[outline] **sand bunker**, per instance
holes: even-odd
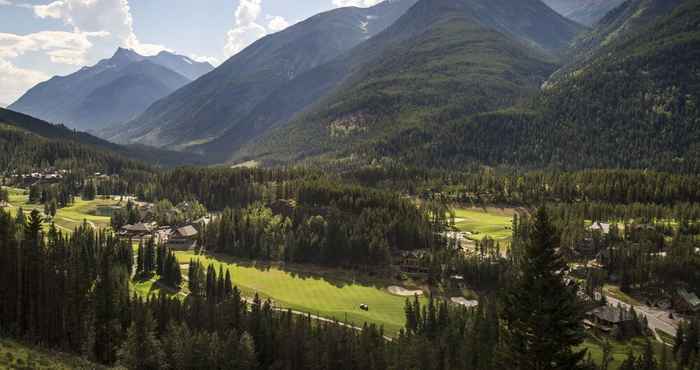
[[[469,308],[478,306],[478,301],[474,300],[468,300],[463,297],[452,297],[451,300],[454,303],[462,305]]]
[[[424,294],[422,290],[409,290],[405,288],[398,286],[390,286],[389,288],[388,286],[388,291],[392,294],[402,296],[410,296],[419,295],[419,296]]]

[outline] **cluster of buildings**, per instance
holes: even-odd
[[[174,250],[190,250],[196,247],[199,234],[199,231],[195,225],[203,225],[203,223],[188,224],[180,226],[158,226],[153,222],[148,223],[140,222],[140,223],[124,225],[119,231],[119,235],[124,238],[143,241],[153,239],[156,243],[165,245]]]

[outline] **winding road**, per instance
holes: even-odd
[[[670,311],[666,311],[657,309],[643,305],[638,306],[632,306],[638,314],[643,315],[647,319],[649,326],[657,340],[662,341],[657,332],[658,330],[675,337],[677,333],[678,321],[669,318]],[[621,305],[624,309],[630,309],[631,305],[610,296],[605,295],[609,305],[614,306]]]

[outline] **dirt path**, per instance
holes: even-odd
[[[335,324],[355,330],[361,331],[364,329],[361,327],[355,326],[347,323],[332,319],[327,318],[320,316],[304,312],[282,307],[275,306],[273,302],[272,309],[277,312],[290,312],[293,314],[306,317],[310,317],[311,319],[323,322]],[[249,304],[253,304],[253,299],[243,297],[242,299]],[[394,339],[388,336],[384,336],[384,339],[391,342]]]

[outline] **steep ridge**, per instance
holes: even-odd
[[[514,108],[491,112],[452,122],[443,130],[415,130],[374,145],[371,155],[394,157],[422,166],[457,166],[474,163],[513,166],[520,168],[549,168],[571,170],[589,168],[633,168],[697,173],[700,169],[700,49],[700,0],[685,0],[667,15],[648,16],[646,27],[639,23],[636,32],[615,39],[604,45],[575,72],[564,76],[524,108]],[[653,2],[646,2],[646,9],[653,9]],[[622,20],[622,24],[631,24],[635,19]],[[634,12],[629,15],[635,18],[640,13]]]
[[[167,61],[170,67],[182,70],[189,68],[199,68],[202,72],[214,68],[205,63],[189,64],[182,57],[167,53],[162,53],[155,57],[144,57],[132,51],[119,48],[112,58],[103,60],[91,67],[85,67],[75,73],[63,77],[57,76],[32,88],[8,108],[52,122],[63,123],[72,128],[95,131],[114,124],[123,122],[142,112],[150,104],[190,82],[188,78],[158,63]],[[194,72],[190,70],[189,75],[194,76]]]
[[[551,76],[546,85],[552,85],[577,73],[597,57],[606,53],[616,53],[618,45],[629,39],[633,38],[648,29],[650,25],[662,17],[669,15],[684,0],[628,0],[610,12],[590,31],[582,34],[574,42],[568,53],[569,62]]]
[[[547,5],[568,18],[585,25],[592,26],[604,17],[611,11],[626,1],[624,0],[543,0]]]
[[[331,150],[336,151],[352,142],[368,140],[402,127],[425,124],[448,117],[491,109],[512,103],[516,97],[533,94],[555,67],[555,55],[567,46],[581,28],[573,22],[564,18],[539,1],[487,0],[436,0],[419,2],[389,29],[322,68],[336,73],[326,72],[326,76],[349,75],[347,79],[321,80],[326,86],[324,93],[335,91],[319,101],[289,124],[253,141],[227,158],[236,160],[251,157],[264,157],[270,159],[297,159]],[[204,152],[215,157],[226,150],[230,138],[239,135],[226,135],[206,147]],[[308,88],[296,90],[314,91]]]
[[[278,33],[265,37],[231,58],[211,73],[153,105],[141,116],[121,128],[110,139],[120,142],[137,142],[156,146],[175,145],[183,147],[213,138],[230,128],[243,123],[242,118],[246,117],[258,104],[279,88],[308,71],[331,60],[388,27],[412,5],[416,0],[391,0],[367,9],[355,8],[341,8],[317,15]]]

